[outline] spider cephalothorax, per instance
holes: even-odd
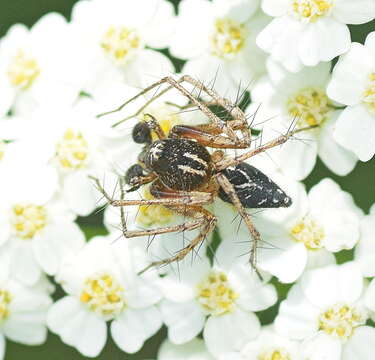
[[[99,189],[112,206],[121,206],[123,232],[125,237],[131,237],[162,234],[167,232],[200,229],[199,234],[185,247],[172,257],[162,260],[153,262],[150,266],[166,264],[182,259],[206,238],[216,225],[216,216],[203,207],[212,202],[218,197],[234,206],[244,220],[253,240],[250,258],[251,265],[256,269],[256,251],[260,236],[253,224],[250,215],[246,212],[246,208],[273,208],[290,206],[292,201],[278,185],[256,168],[244,162],[248,158],[287,141],[297,131],[292,131],[254,149],[249,151],[251,134],[244,114],[240,108],[226,99],[221,97],[213,90],[208,88],[202,83],[186,75],[177,81],[170,77],[164,78],[150,86],[128,101],[115,111],[121,110],[124,106],[146,92],[165,83],[170,85],[151,99],[132,117],[136,116],[155,99],[174,87],[191,101],[186,107],[195,106],[206,115],[210,122],[206,124],[192,126],[175,125],[167,135],[153,116],[146,114],[144,120],[135,125],[132,132],[133,141],[145,145],[138,158],[138,163],[130,167],[125,176],[125,181],[130,187],[127,191],[134,191],[144,184],[151,183],[150,192],[154,199],[128,200],[124,198],[125,190],[121,190],[122,198],[117,200],[112,199],[101,186],[99,181],[95,179]],[[192,219],[182,224],[163,228],[134,231],[127,230],[122,207],[134,205],[162,205],[179,214]],[[195,96],[180,84],[185,81],[211,97],[209,102],[200,100],[199,95]],[[210,153],[207,148],[216,149],[249,149],[244,153],[234,158],[225,156],[223,150],[214,150]],[[223,108],[230,117],[224,121],[211,110],[209,105],[217,105]]]

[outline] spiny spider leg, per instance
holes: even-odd
[[[185,81],[202,90],[212,97],[223,107],[230,113],[233,118],[242,121],[244,125],[241,129],[243,136],[243,140],[250,144],[250,133],[247,124],[246,117],[242,111],[238,106],[231,104],[227,99],[219,97],[219,95],[213,90],[206,87],[202,82],[192,79],[190,76],[184,75],[180,79],[176,80],[171,77],[165,77],[146,88],[114,110],[97,115],[99,117],[120,111],[128,104],[149,91],[156,87],[166,83],[171,85],[165,89],[151,99],[136,113],[114,124],[113,127],[117,126],[124,121],[136,116],[148,105],[162,94],[173,88],[176,89],[184,95],[208,117],[215,126],[219,128],[230,138],[234,141],[240,141],[232,128],[221,119],[212,111],[209,108],[205,103],[199,100],[190,92],[180,84]]]
[[[120,207],[121,218],[121,222],[123,235],[127,238],[145,236],[155,235],[168,233],[173,232],[181,232],[187,230],[192,230],[201,227],[204,223],[204,219],[201,220],[188,222],[178,225],[166,227],[154,229],[131,231],[128,230],[127,227],[124,210],[124,206]],[[124,185],[121,179],[120,184],[120,190],[121,200],[125,199]]]
[[[233,186],[229,181],[222,173],[218,173],[216,176],[217,181],[225,192],[231,199],[232,203],[240,214],[244,221],[253,239],[252,243],[252,247],[250,253],[250,257],[249,261],[252,267],[260,279],[262,280],[262,276],[256,266],[257,259],[256,256],[258,245],[261,239],[260,235],[258,231],[255,227],[251,219],[251,216],[247,213],[245,208],[242,205],[240,199],[239,199]]]
[[[108,194],[100,183],[99,179],[93,176],[89,176],[96,184],[97,188],[107,200],[110,205],[117,207],[126,206],[149,205],[195,205],[206,204],[212,201],[212,195],[211,193],[192,191],[188,193],[184,192],[176,193],[176,198],[151,199],[149,200],[144,199],[134,200],[128,200],[114,199]]]
[[[195,247],[204,241],[207,236],[213,231],[216,225],[217,220],[215,216],[201,206],[189,206],[184,209],[188,211],[190,216],[196,218],[202,218],[205,225],[201,229],[198,235],[185,247],[177,252],[174,256],[157,261],[152,262],[145,268],[138,273],[141,274],[153,267],[166,265],[176,261],[180,261],[186,257]]]
[[[215,167],[217,171],[221,171],[231,166],[235,166],[248,159],[254,156],[267,150],[280,145],[283,144],[297,133],[318,127],[314,125],[315,126],[310,126],[294,130],[289,131],[285,134],[278,137],[270,141],[265,144],[258,147],[243,154],[234,158],[226,158],[216,163]]]
[[[214,148],[235,149],[241,149],[248,148],[249,144],[245,141],[240,141],[236,140],[234,141],[230,138],[226,136],[221,135],[221,130],[216,127],[212,124],[206,124],[202,125],[191,126],[183,125],[175,125],[172,129],[170,133],[169,137],[174,138],[179,138],[194,139],[202,145]]]

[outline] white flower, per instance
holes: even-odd
[[[355,249],[355,260],[359,265],[365,277],[371,277],[375,276],[375,243],[373,239],[375,230],[375,205],[373,205],[370,210],[370,214],[362,218],[360,225],[360,240],[357,245]]]
[[[80,90],[74,82],[74,74],[70,74],[75,68],[69,55],[69,46],[72,34],[64,17],[56,13],[50,13],[42,17],[29,31],[23,24],[13,25],[5,36],[0,42],[0,116],[4,115],[11,109],[16,113],[27,113],[38,104],[54,104],[57,109],[63,105],[72,104],[77,97]]]
[[[84,244],[84,235],[74,222],[75,216],[67,209],[62,200],[57,198],[56,194],[58,189],[57,175],[53,167],[40,164],[38,159],[32,159],[33,151],[29,150],[27,145],[21,141],[10,144],[12,155],[3,168],[4,172],[1,179],[0,191],[2,200],[0,206],[0,222],[2,230],[0,234],[0,245],[7,242],[11,249],[11,262],[12,274],[17,280],[29,285],[36,283],[40,278],[42,270],[51,275],[56,273],[63,258],[79,249]]]
[[[214,0],[212,3],[206,0],[185,0],[180,3],[177,21],[177,29],[170,46],[170,50],[173,55],[188,60],[187,64],[183,67],[183,72],[209,84],[214,84],[215,89],[221,94],[234,99],[239,91],[239,87],[246,88],[257,77],[264,72],[264,64],[265,54],[255,44],[255,37],[269,20],[259,9],[259,1],[241,0]]]
[[[99,204],[100,196],[92,182],[87,176],[92,175],[101,177],[105,170],[109,165],[105,156],[105,151],[101,142],[100,131],[102,127],[98,119],[94,119],[98,109],[93,100],[86,97],[81,99],[73,108],[60,108],[57,114],[55,109],[46,105],[33,112],[31,118],[27,119],[23,125],[27,128],[29,132],[21,140],[30,147],[34,146],[39,155],[40,162],[55,168],[59,176],[60,190],[60,195],[69,208],[77,214],[82,216],[89,215]]]
[[[364,45],[357,43],[352,43],[349,52],[341,57],[333,70],[332,79],[327,88],[328,95],[333,99],[342,103],[348,106],[341,114],[336,124],[336,128],[334,132],[334,138],[339,144],[355,153],[361,161],[367,161],[371,159],[375,153],[375,43],[375,32],[371,32],[367,37]]]
[[[203,337],[210,353],[216,356],[238,350],[243,347],[246,343],[257,336],[260,326],[259,321],[252,311],[259,311],[267,308],[276,302],[276,292],[273,286],[262,282],[253,274],[248,266],[238,265],[229,266],[225,268],[215,265],[211,267],[207,259],[196,259],[193,264],[184,263],[180,268],[178,273],[169,273],[160,281],[166,299],[162,301],[161,306],[164,321],[168,327],[168,336],[170,341],[175,344],[182,344],[191,340],[203,330]]]
[[[9,260],[10,254],[2,247],[0,250],[0,256],[1,260],[0,267],[0,360],[4,359],[6,343],[5,338],[27,345],[39,345],[45,342],[47,335],[47,330],[45,324],[45,319],[47,310],[52,302],[49,296],[49,289],[45,280],[31,287],[26,286],[9,276],[9,270],[6,266]]]
[[[232,353],[230,357],[219,357],[219,360],[275,360],[273,359],[282,360],[301,360],[300,353],[300,344],[296,341],[292,340],[288,337],[281,336],[275,332],[272,326],[264,326],[261,330],[257,338],[248,343],[238,352]]]
[[[135,2],[130,0],[94,0],[92,1],[80,1],[74,7],[72,13],[72,25],[77,41],[73,44],[77,53],[77,65],[81,72],[82,87],[87,92],[93,95],[98,91],[102,91],[109,88],[114,84],[121,82],[140,87],[144,87],[162,76],[170,75],[173,71],[173,66],[168,57],[149,48],[166,48],[173,30],[173,6],[165,0],[139,0]]]
[[[316,125],[316,128],[301,132],[282,146],[272,149],[267,152],[278,165],[284,174],[298,180],[304,179],[313,169],[318,155],[329,169],[340,175],[346,175],[354,168],[357,159],[355,155],[338,144],[333,138],[333,134],[337,118],[341,113],[337,105],[330,100],[326,94],[326,87],[330,77],[330,63],[322,63],[315,67],[305,68],[296,74],[287,72],[278,64],[269,60],[267,64],[269,76],[261,78],[251,92],[253,103],[247,112],[255,111],[259,107],[253,122],[255,126],[261,124],[263,131],[262,137],[263,141],[271,140],[284,133],[295,123],[297,129]]]
[[[176,345],[167,340],[165,340],[159,349],[158,354],[158,360],[213,360],[213,358],[208,352],[206,348],[203,340],[196,338],[189,342],[182,345]]]
[[[375,2],[371,0],[358,0],[354,2],[349,0],[262,0],[262,9],[269,15],[276,18],[257,36],[257,45],[270,54],[273,59],[280,62],[290,71],[296,72],[301,69],[302,65],[315,66],[321,61],[330,61],[335,57],[346,52],[350,46],[350,33],[346,24],[359,24],[368,22],[375,17]]]
[[[304,358],[315,360],[326,358],[331,360],[350,359],[356,358],[366,360],[372,358],[373,348],[368,344],[373,344],[375,337],[375,329],[365,325],[368,315],[362,303],[363,299],[364,282],[359,268],[354,262],[341,265],[332,265],[308,271],[302,277],[299,282],[292,287],[288,294],[287,299],[281,303],[279,313],[275,320],[275,328],[277,332],[292,339],[304,341],[303,346]]]
[[[68,295],[57,301],[48,312],[47,321],[49,329],[60,336],[63,342],[74,347],[85,356],[92,357],[99,355],[107,340],[107,329],[106,322],[112,320],[110,328],[112,337],[116,344],[124,351],[131,353],[137,352],[148,338],[155,334],[162,324],[160,314],[155,305],[161,297],[155,285],[155,279],[151,277],[140,277],[136,275],[132,260],[133,254],[127,249],[127,242],[114,242],[115,238],[95,237],[82,250],[64,264],[57,278]]]
[[[330,179],[326,178],[312,188],[308,195],[301,184],[288,185],[279,184],[293,200],[292,207],[284,208],[268,209],[254,216],[254,223],[261,235],[262,240],[257,251],[257,264],[259,268],[276,276],[282,282],[294,282],[306,268],[317,267],[335,262],[332,252],[353,248],[359,238],[359,220],[361,213],[354,203],[350,195],[340,189],[338,185]],[[219,217],[218,227],[223,240],[216,253],[217,260],[223,262],[226,257],[230,261],[238,261],[239,256],[246,254],[240,258],[241,262],[247,263],[252,240],[245,225],[239,226],[238,221],[233,221],[236,213],[232,206],[220,202],[215,210]]]

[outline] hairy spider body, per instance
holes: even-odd
[[[229,181],[232,184],[241,203],[246,208],[268,208],[289,207],[292,203],[291,198],[275,183],[267,176],[259,170],[248,164],[243,162],[235,166],[229,167],[222,171],[223,174]],[[220,187],[218,195],[223,201],[232,203],[230,196]]]
[[[131,187],[126,192],[134,191],[144,184],[150,184],[151,199],[126,200],[124,186],[120,185],[121,199],[112,199],[104,189],[98,179],[94,179],[100,191],[112,206],[120,206],[123,232],[125,237],[150,236],[168,233],[199,229],[198,235],[186,246],[169,258],[152,262],[145,270],[153,266],[164,265],[181,260],[201,243],[216,226],[216,216],[204,208],[218,197],[234,206],[242,218],[250,233],[252,240],[250,255],[250,263],[259,275],[256,265],[256,250],[261,238],[245,208],[265,208],[288,207],[292,202],[285,192],[262,172],[244,162],[251,157],[284,143],[295,133],[306,129],[290,131],[267,143],[250,150],[251,132],[243,111],[235,104],[220,96],[212,89],[206,87],[203,83],[185,75],[178,80],[168,76],[149,86],[115,110],[101,115],[119,111],[126,105],[154,88],[158,88],[164,84],[169,85],[150,99],[134,114],[116,123],[115,126],[126,120],[137,116],[153,101],[171,89],[176,89],[190,101],[185,108],[197,107],[208,119],[210,123],[192,126],[184,125],[175,125],[169,133],[165,134],[157,120],[149,114],[143,115],[143,120],[133,128],[132,134],[134,142],[144,144],[144,148],[138,157],[138,163],[129,168],[123,180]],[[128,231],[123,206],[162,205],[191,220],[178,225],[149,229]],[[223,150],[216,150],[210,154],[206,147],[217,149],[245,149],[246,152],[233,158],[224,155]],[[223,120],[208,107],[212,105],[217,105],[223,108],[229,116]],[[201,91],[212,99],[205,102],[200,99]],[[190,91],[182,86],[183,81],[195,87]],[[200,91],[197,95],[193,94],[194,90]]]
[[[169,138],[156,141],[149,146],[145,155],[145,164],[148,170],[154,171],[162,183],[167,187],[174,190],[190,191],[199,189],[207,183],[211,177],[212,173],[212,163],[210,154],[205,147],[194,141],[185,139],[174,139]]]

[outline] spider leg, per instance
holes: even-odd
[[[213,195],[211,193],[194,191],[186,192],[182,191],[174,193],[174,197],[150,199],[150,200],[143,199],[135,200],[131,200],[113,199],[105,190],[98,179],[92,176],[89,176],[95,183],[99,192],[104,196],[110,205],[117,207],[127,206],[146,205],[197,205],[211,203]]]
[[[193,126],[181,125],[177,125],[173,127],[170,133],[169,137],[180,138],[184,138],[197,140],[201,145],[211,147],[213,148],[240,149],[248,148],[250,144],[246,139],[241,139],[236,138],[235,140],[226,136],[221,135],[222,131],[218,128],[211,124],[204,124],[202,125]]]
[[[180,261],[184,259],[189,253],[195,249],[195,247],[202,243],[211,232],[212,232],[216,225],[217,220],[215,216],[201,206],[189,206],[182,210],[190,215],[190,216],[198,219],[202,219],[204,225],[202,226],[200,231],[198,235],[185,247],[178,251],[174,256],[157,261],[152,262],[145,268],[138,273],[141,274],[153,267],[167,265],[171,263]]]
[[[234,158],[226,158],[216,163],[216,170],[220,171],[230,166],[235,166],[248,159],[254,156],[267,150],[285,143],[287,141],[291,138],[297,133],[315,128],[317,126],[309,126],[307,127],[301,128],[294,130],[290,130],[286,133],[260,146],[241,155]]]
[[[160,228],[154,229],[141,230],[131,231],[127,230],[127,226],[125,218],[124,208],[122,205],[120,208],[122,230],[124,237],[128,238],[153,235],[162,234],[173,232],[181,232],[187,230],[192,230],[201,227],[204,222],[202,219],[195,221],[188,222],[178,225]],[[125,194],[124,188],[122,182],[120,182],[120,188],[121,200],[124,200]]]
[[[240,199],[239,199],[233,186],[226,177],[222,173],[216,174],[216,178],[219,184],[226,193],[230,198],[233,204],[243,219],[250,233],[253,240],[252,243],[252,247],[250,253],[250,257],[249,261],[252,267],[262,281],[262,277],[256,265],[257,261],[257,251],[258,245],[261,239],[260,234],[252,222],[251,217],[246,211],[246,210],[242,205]]]
[[[186,97],[210,119],[213,124],[220,129],[229,137],[238,141],[238,138],[233,129],[221,119],[212,111],[208,107],[205,102],[201,101],[189,91],[180,84],[186,82],[191,84],[203,91],[210,96],[221,106],[226,109],[233,118],[239,120],[243,125],[241,129],[244,139],[250,140],[250,133],[247,124],[246,117],[240,108],[236,105],[231,104],[229,100],[222,98],[213,90],[208,88],[201,82],[192,78],[188,75],[184,75],[180,79],[176,80],[171,77],[165,77],[146,88],[128,100],[116,109],[97,115],[99,117],[120,111],[128,104],[149,91],[165,83],[169,84],[169,86],[155,95],[142,106],[137,112],[130,116],[117,122],[112,126],[114,127],[125,121],[138,115],[152,102],[168,91],[174,88],[176,89]]]

